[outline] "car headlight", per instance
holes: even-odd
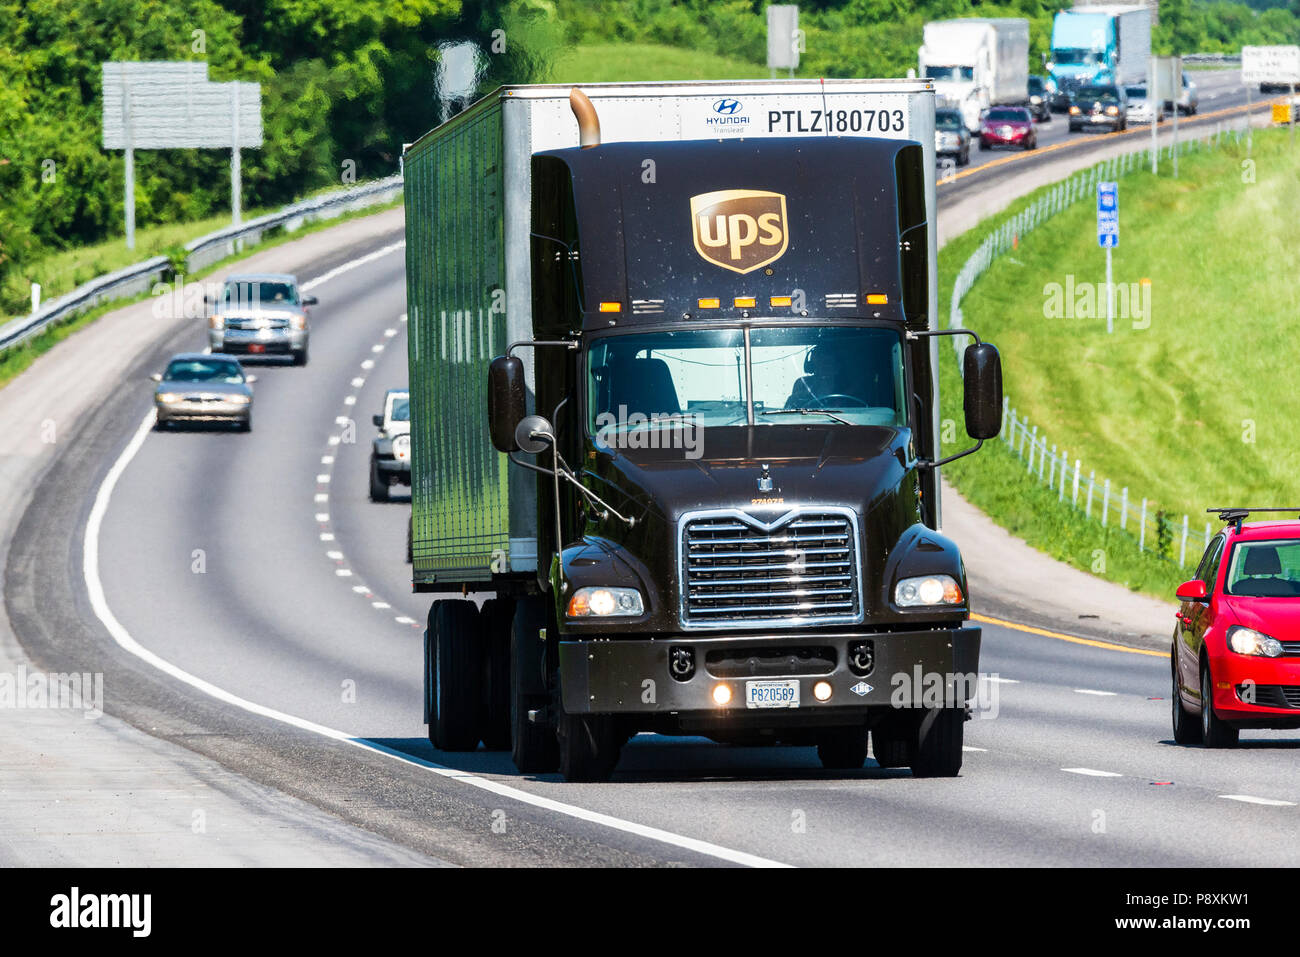
[[[634,588],[611,587],[584,587],[575,591],[568,604],[567,615],[571,618],[598,617],[623,617],[638,616],[644,614],[644,605],[640,592]]]
[[[225,323],[224,316],[216,314],[209,318],[209,328],[216,331],[220,331],[224,330]]]
[[[301,331],[306,328],[306,319],[305,315],[299,314],[290,315],[289,323],[292,330]]]
[[[1069,113],[1072,115],[1078,115],[1081,111],[1079,107],[1075,105],[1071,105],[1069,108]]]
[[[156,397],[159,402],[166,404],[171,404],[180,401],[181,396],[176,393],[164,392],[162,393],[157,393]]]
[[[1228,629],[1228,644],[1233,651],[1240,654],[1270,657],[1279,657],[1283,652],[1282,644],[1274,638],[1250,628],[1242,626],[1234,626]]]
[[[238,394],[233,394],[228,397],[228,401],[234,404],[241,405],[249,404],[251,400],[249,396]]]
[[[944,606],[959,606],[965,603],[960,585],[949,575],[932,575],[904,579],[898,582],[895,589],[895,603],[901,607]]]
[[[392,447],[395,458],[402,460],[407,460],[410,456],[410,435],[399,435],[393,439]]]

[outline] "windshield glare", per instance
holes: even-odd
[[[710,329],[607,336],[593,342],[588,352],[588,404],[590,433],[601,438],[637,430],[680,427],[745,425],[748,421],[747,352],[742,329]],[[906,425],[902,340],[896,330],[877,328],[797,326],[752,328],[748,355],[755,425],[817,424],[898,427]]]
[[[241,367],[232,361],[195,360],[178,360],[170,363],[163,377],[166,381],[179,382],[239,384],[244,381]]]
[[[1233,549],[1231,561],[1225,580],[1225,592],[1230,595],[1261,597],[1300,597],[1300,540],[1280,540],[1237,543]]]
[[[1090,65],[1098,62],[1098,54],[1093,50],[1073,49],[1054,49],[1053,58],[1058,64],[1073,65]]]

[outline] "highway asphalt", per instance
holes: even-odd
[[[965,767],[957,780],[914,780],[907,770],[822,771],[812,748],[724,748],[704,740],[639,736],[629,743],[612,783],[568,785],[554,775],[519,775],[505,753],[441,754],[430,748],[422,721],[422,629],[429,599],[411,594],[404,552],[408,500],[371,504],[366,493],[371,420],[385,389],[405,384],[404,260],[397,232],[300,274],[316,280],[349,258],[375,257],[316,284],[311,361],[305,368],[260,364],[252,433],[141,431],[150,406],[148,377],[172,353],[205,345],[197,323],[141,357],[129,388],[108,399],[51,467],[15,535],[5,588],[9,611],[28,653],[47,667],[84,670],[88,652],[106,672],[107,711],[415,851],[461,864],[1111,865],[1292,864],[1299,830],[1296,733],[1246,732],[1246,747],[1230,752],[1178,747],[1170,742],[1168,659],[986,624],[982,670],[995,675],[984,714],[967,725]],[[111,637],[83,579],[83,531],[113,463],[124,463],[102,511],[97,554],[104,599],[121,628]],[[171,665],[168,676],[121,647],[123,635]],[[950,190],[987,188],[973,176]]]

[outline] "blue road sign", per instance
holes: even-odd
[[[1098,245],[1103,248],[1117,247],[1119,240],[1118,183],[1113,182],[1099,182],[1097,188],[1097,223]]]

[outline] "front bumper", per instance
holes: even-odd
[[[263,330],[213,330],[209,329],[209,345],[213,353],[252,355],[288,355],[305,351],[308,343],[308,331],[285,329]]]
[[[1227,653],[1210,659],[1210,670],[1214,684],[1212,691],[1215,711],[1222,719],[1245,726],[1268,727],[1300,727],[1300,657],[1269,658]]]
[[[724,718],[727,714],[761,716],[773,726],[812,714],[866,715],[871,710],[933,704],[935,688],[954,689],[962,702],[972,699],[977,687],[981,630],[973,626],[904,632],[808,632],[737,637],[703,637],[693,634],[630,638],[561,640],[558,648],[564,709],[570,713],[691,713]],[[785,678],[800,682],[800,706],[795,709],[748,709],[745,704],[746,680]],[[669,671],[670,652],[679,647],[692,649],[696,667],[690,679],[680,681]],[[849,663],[849,647],[864,640],[873,643],[873,664],[868,672],[854,672]],[[719,707],[712,698],[715,686],[724,683],[732,689],[731,704]],[[834,690],[828,701],[817,701],[812,688],[819,681],[828,681]]]
[[[409,459],[384,458],[376,458],[375,460],[378,472],[390,480],[409,485],[411,470]]]
[[[1122,126],[1122,117],[1114,116],[1087,114],[1071,115],[1070,125],[1085,128],[1100,127],[1116,131]]]
[[[992,132],[981,134],[986,145],[991,146],[1024,146],[1026,141],[1029,137],[1029,131],[1014,132],[1008,135],[1000,135]]]
[[[238,422],[247,421],[251,417],[252,403],[239,404],[223,401],[182,401],[167,403],[155,400],[156,418],[157,422],[189,421],[193,422],[214,421],[231,421]]]

